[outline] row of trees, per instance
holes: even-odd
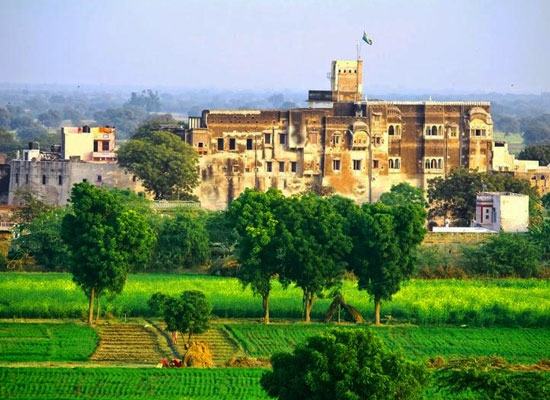
[[[411,203],[388,206],[381,203],[358,205],[351,200],[338,196],[325,198],[312,193],[289,197],[284,197],[280,191],[272,188],[265,192],[247,189],[231,204],[228,215],[238,235],[237,246],[237,257],[240,263],[238,277],[245,287],[250,285],[254,293],[261,296],[265,322],[269,323],[269,296],[273,279],[278,278],[284,287],[294,284],[303,290],[304,321],[309,322],[311,309],[316,298],[328,290],[338,288],[345,271],[352,271],[358,278],[359,288],[366,290],[375,300],[375,323],[380,324],[380,301],[389,299],[399,290],[401,281],[409,277],[413,270],[413,251],[422,241],[426,231],[424,227],[426,214],[422,205]]]

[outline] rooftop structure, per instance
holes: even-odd
[[[476,202],[476,214],[475,225],[481,227],[498,232],[502,231],[509,232],[527,232],[529,223],[529,196],[521,194],[506,192],[483,192],[477,195]]]

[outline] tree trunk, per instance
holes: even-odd
[[[96,320],[96,324],[99,324],[100,320],[100,296],[97,296],[97,307]]]
[[[374,301],[375,311],[375,325],[377,326],[381,325],[380,320],[380,299],[381,298],[375,297]]]
[[[314,299],[314,294],[312,293],[304,292],[305,313],[305,317],[304,320],[306,323],[310,323],[310,314],[312,307]]]
[[[270,324],[269,305],[269,294],[267,294],[262,297],[262,304],[264,312],[264,323],[266,324]]]
[[[88,325],[92,325],[93,321],[94,301],[94,297],[95,293],[94,288],[92,288],[90,294],[88,321]]]

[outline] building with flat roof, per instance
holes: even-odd
[[[502,231],[507,232],[524,232],[528,231],[529,219],[529,196],[521,194],[506,192],[483,192],[477,195],[476,202],[476,214],[475,225],[489,230],[498,232]]]

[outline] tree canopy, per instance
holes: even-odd
[[[355,400],[365,399],[392,400],[398,399],[405,400],[421,399],[423,390],[429,381],[429,375],[422,363],[409,361],[401,353],[388,351],[382,341],[375,336],[370,329],[333,329],[319,335],[308,338],[305,343],[298,344],[292,353],[278,353],[272,356],[271,361],[273,370],[265,372],[261,379],[261,385],[270,397],[282,400],[332,400],[336,399]]]
[[[169,132],[155,131],[148,136],[137,139],[131,139],[122,145],[118,151],[118,161],[120,165],[141,179],[146,189],[154,194],[156,199],[163,199],[182,196],[186,198],[192,198],[192,189],[198,185],[198,154],[192,147],[176,135]]]
[[[190,343],[192,335],[204,332],[209,328],[212,308],[205,296],[203,292],[194,290],[192,291],[184,291],[180,297],[158,297],[154,300],[162,307],[165,322],[169,331],[177,331],[188,335],[188,342]],[[151,305],[155,304],[152,300]]]
[[[475,216],[476,195],[483,191],[512,192],[529,195],[529,210],[532,224],[540,222],[540,199],[536,189],[530,185],[529,181],[515,178],[511,174],[486,172],[470,171],[464,168],[457,168],[452,170],[447,177],[437,177],[428,181],[428,197],[430,204],[430,217],[440,216],[449,217],[457,224],[463,226],[468,226]]]
[[[550,165],[550,144],[543,144],[539,145],[534,145],[526,146],[519,154],[517,159],[524,160],[535,160],[539,161],[540,165],[545,166]]]
[[[401,205],[410,203],[414,203],[419,204],[425,208],[429,205],[428,204],[425,199],[422,189],[413,186],[405,182],[403,182],[392,186],[389,192],[383,193],[380,197],[380,202],[386,205],[390,206]]]
[[[550,114],[543,114],[536,117],[526,117],[521,120],[521,128],[523,132],[523,136],[525,143],[529,145],[536,144],[550,143]]]
[[[94,297],[102,295],[106,291],[113,293],[120,293],[124,286],[129,271],[137,265],[149,263],[150,258],[155,239],[154,235],[143,216],[132,210],[126,209],[114,194],[106,190],[93,186],[88,183],[81,183],[73,186],[71,193],[71,210],[62,220],[62,238],[70,251],[69,264],[75,283],[81,287],[90,300],[88,322],[92,323]]]
[[[203,223],[197,218],[193,217],[187,213],[181,212],[172,217],[164,218],[158,234],[157,244],[155,250],[153,264],[156,268],[170,271],[179,268],[191,268],[203,264],[207,261],[210,254],[209,239],[208,234]]]
[[[254,294],[262,296],[262,304],[264,312],[264,322],[269,324],[269,296],[271,289],[271,279],[282,272],[283,261],[280,251],[282,243],[280,243],[283,225],[279,220],[280,214],[280,207],[285,200],[281,192],[271,187],[267,192],[263,192],[247,188],[231,205],[228,214],[230,220],[233,224],[238,235],[237,248],[237,258],[240,264],[237,276],[245,288],[249,284]]]

